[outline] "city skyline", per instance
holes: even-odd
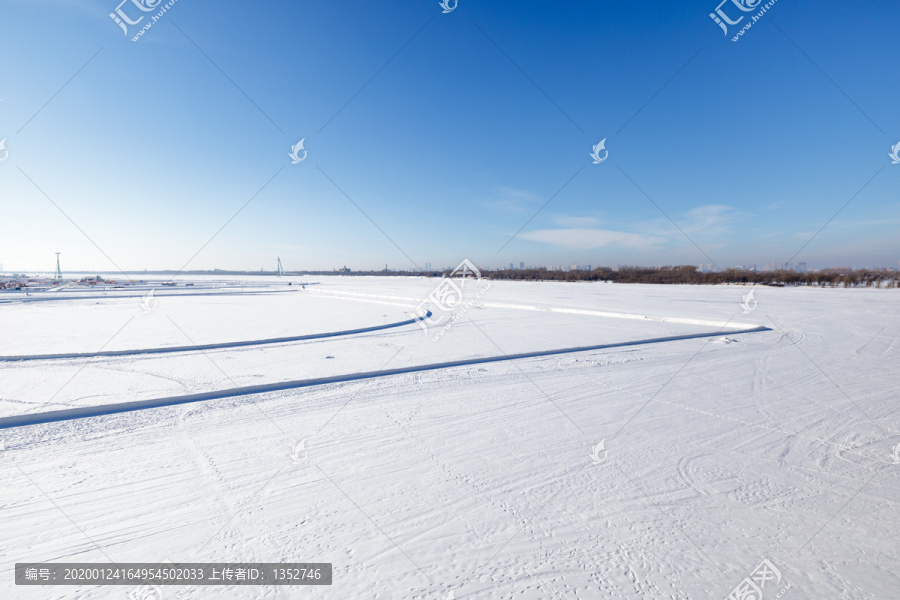
[[[722,266],[709,263],[694,265],[673,264],[669,265],[647,264],[627,264],[553,263],[527,264],[523,261],[506,265],[474,265],[480,269],[493,271],[512,270],[587,271],[607,268],[618,270],[625,268],[648,268],[652,269],[689,266],[694,267],[701,273],[713,273],[733,270],[757,272],[790,271],[801,273],[835,270],[868,270],[893,272],[900,271],[900,259],[896,266],[879,265],[837,264],[819,266],[809,265],[804,261],[793,263],[770,262],[763,264],[752,263],[734,264]],[[283,267],[278,256],[274,267],[263,266],[258,269],[237,269],[216,267],[211,269],[193,269],[179,270],[174,268],[117,270],[87,269],[34,269],[6,270],[0,262],[0,273],[39,274],[58,274],[83,275],[89,273],[120,273],[128,275],[146,273],[171,273],[175,272],[196,273],[234,272],[274,274],[286,274],[308,272],[336,272],[408,273],[412,272],[437,273],[455,270],[456,266],[449,264],[435,266],[429,261],[424,262],[424,270],[414,267],[410,269],[396,268],[386,263],[383,268],[355,268],[344,265],[327,268]]]

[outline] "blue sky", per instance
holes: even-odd
[[[150,17],[128,0],[121,9],[132,18],[147,16],[126,35],[109,17],[118,0],[1,0],[0,133],[10,154],[0,165],[0,261],[6,270],[51,269],[58,250],[67,269],[90,270],[186,268],[272,269],[278,255],[288,269],[368,268],[454,265],[466,257],[487,268],[507,264],[736,264],[805,261],[812,267],[844,264],[897,266],[900,255],[900,169],[887,155],[900,140],[900,78],[895,77],[899,4],[779,1],[735,43],[709,17],[718,2],[541,2],[491,3],[463,0],[447,15],[436,2],[353,1],[273,3],[178,1],[135,43],[130,38]],[[588,153],[604,137],[609,156],[595,166]],[[294,166],[287,153],[303,137],[307,159]],[[729,2],[721,8],[734,19],[744,14]]]

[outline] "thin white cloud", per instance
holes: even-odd
[[[586,250],[609,246],[621,247],[640,250],[653,248],[666,241],[662,238],[652,237],[634,233],[597,229],[575,228],[555,229],[539,230],[520,234],[519,237],[534,241],[572,248]]]
[[[543,199],[538,195],[524,190],[503,186],[495,186],[495,191],[502,196],[526,200],[532,202],[537,202]]]
[[[704,205],[692,209],[686,213],[682,229],[690,233],[701,233],[707,235],[723,235],[729,232],[731,224],[742,214],[732,206],[722,205]]]
[[[590,216],[580,216],[556,215],[553,218],[554,223],[563,227],[579,228],[600,224],[600,219]]]
[[[533,193],[524,190],[503,186],[498,186],[494,188],[494,198],[486,202],[485,206],[489,208],[509,212],[522,212],[528,210],[533,211],[535,207],[543,203],[543,199],[539,196]]]

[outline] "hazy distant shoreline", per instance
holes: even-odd
[[[738,269],[729,269],[714,272],[700,271],[694,266],[670,267],[621,267],[617,269],[602,267],[590,270],[509,269],[494,270],[484,269],[480,271],[481,278],[502,281],[549,281],[701,285],[741,284],[750,285],[787,286],[900,288],[900,271],[885,269],[826,269],[810,272],[801,272],[790,270],[766,271],[753,271]],[[119,276],[125,275],[130,279],[148,276],[159,277],[181,277],[211,276],[224,277],[235,276],[278,277],[277,271],[203,270],[181,271],[173,270],[141,271],[89,271],[63,272],[63,279],[96,276],[114,280]],[[451,269],[435,271],[354,271],[350,270],[328,271],[315,270],[283,272],[283,277],[336,276],[357,277],[424,277],[435,278],[450,275]],[[20,273],[21,277],[53,277],[47,272]],[[12,277],[13,273],[7,272],[0,277]]]

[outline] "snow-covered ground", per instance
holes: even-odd
[[[11,576],[15,562],[332,562],[335,582],[329,587],[165,588],[163,600],[210,598],[469,599],[726,598],[765,558],[780,571],[780,580],[765,582],[763,599],[894,598],[900,594],[900,449],[900,292],[887,290],[757,288],[749,314],[740,304],[750,288],[506,282],[468,282],[457,320],[439,336],[448,315],[426,332],[416,324],[295,342],[156,354],[0,362],[0,417],[192,394],[239,387],[531,352],[679,336],[683,339],[414,372],[0,430],[0,562],[2,598],[126,598],[129,587],[15,587]],[[78,353],[215,344],[369,328],[408,320],[438,282],[434,279],[319,277],[302,289],[297,278],[248,277],[226,284],[195,278],[197,292],[146,285],[137,292],[69,290],[3,297],[0,310],[0,356]],[[771,330],[740,333],[761,324]],[[154,287],[153,303],[141,297]]]

